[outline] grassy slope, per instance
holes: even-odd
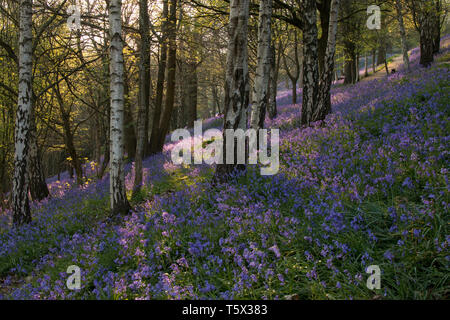
[[[159,172],[150,179],[136,205],[136,213],[117,224],[106,220],[107,200],[101,185],[36,208],[36,221],[32,227],[13,234],[5,228],[1,230],[0,272],[5,278],[1,295],[20,298],[284,298],[288,296],[308,299],[387,298],[447,298],[449,293],[448,266],[448,169],[449,67],[445,62],[433,69],[417,72],[405,78],[391,78],[388,84],[372,83],[365,86],[359,106],[357,95],[349,95],[353,101],[340,100],[341,94],[362,90],[359,86],[342,88],[335,95],[339,111],[353,109],[344,116],[339,113],[328,118],[326,126],[302,130],[296,128],[299,107],[287,106],[277,123],[282,128],[281,173],[273,178],[260,177],[252,167],[247,176],[215,190],[207,181],[211,174],[210,167],[184,168],[164,166],[165,158],[158,158]],[[65,287],[65,270],[69,264],[78,264],[83,270],[82,292],[69,292]],[[382,290],[372,292],[365,287],[365,267],[370,264],[380,265],[382,272]],[[376,100],[377,90],[393,92]],[[155,164],[149,164],[151,174],[158,170]],[[372,109],[368,97],[376,101]],[[448,63],[448,54],[440,59]]]

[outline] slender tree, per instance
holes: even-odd
[[[319,88],[318,44],[317,15],[316,0],[302,0],[303,24],[303,100],[301,114],[301,121],[302,125],[308,125],[312,122],[315,109],[317,105]]]
[[[224,114],[223,137],[224,146],[223,151],[223,158],[225,162],[227,156],[226,151],[226,130],[230,129],[235,130],[239,129],[246,130],[247,126],[247,114],[249,102],[249,85],[248,62],[248,30],[249,8],[249,0],[230,0],[229,36],[225,90]],[[218,164],[216,169],[215,176],[215,181],[225,181],[233,172],[245,170],[245,164],[237,164],[236,160],[234,164]],[[237,157],[235,144],[235,160]]]
[[[146,120],[148,119],[148,115],[150,100],[150,42],[149,25],[148,0],[139,0],[139,18],[140,46],[139,77],[139,107],[137,121],[137,143],[135,161],[135,176],[133,190],[133,197],[140,191],[143,179],[143,159],[146,143]]]
[[[331,87],[333,76],[336,47],[336,42],[338,23],[338,19],[340,0],[332,0],[331,4],[330,23],[329,21],[328,39],[323,70],[320,81],[319,96],[318,104],[313,117],[313,121],[324,120],[327,114],[331,113]]]
[[[409,72],[410,70],[410,63],[408,53],[406,38],[406,33],[404,25],[402,7],[401,0],[395,0],[396,15],[399,26],[400,32],[402,49],[403,59],[404,64]]]
[[[113,214],[127,214],[131,208],[126,197],[125,178],[123,166],[124,156],[124,76],[123,78],[124,66],[121,12],[122,0],[111,0],[109,4],[110,40],[110,82],[111,102],[110,135],[111,154],[110,159],[110,192],[111,210]]]
[[[159,40],[160,44],[160,55],[159,59],[157,80],[156,89],[156,95],[154,108],[152,130],[150,140],[150,153],[153,154],[158,152],[159,137],[160,129],[160,122],[161,118],[164,89],[165,76],[167,63],[167,47],[168,25],[169,23],[168,18],[169,12],[169,7],[168,0],[163,0],[162,21],[162,26],[161,35]]]
[[[259,23],[258,32],[258,48],[257,59],[258,63],[256,73],[253,90],[253,98],[251,114],[251,127],[254,129],[259,129],[264,127],[264,123],[267,107],[269,100],[269,90],[271,66],[272,55],[271,44],[271,28],[272,6],[272,0],[261,0],[260,5]]]
[[[292,85],[292,104],[297,104],[297,83],[301,75],[301,70],[302,66],[301,62],[301,58],[298,51],[298,30],[293,30],[294,36],[294,52],[292,60],[295,67],[294,72],[288,65],[287,60],[290,57],[284,54],[283,55],[283,60],[286,73],[291,81]]]
[[[158,146],[157,151],[160,152],[162,151],[166,136],[169,131],[171,119],[174,107],[175,97],[176,56],[177,50],[176,38],[177,34],[177,12],[178,0],[171,0],[170,3],[169,22],[168,27],[168,40],[169,42],[167,68],[168,68],[166,97],[164,112],[162,113],[159,127],[158,140]]]
[[[32,109],[30,121],[30,128],[29,137],[30,149],[28,169],[29,183],[30,193],[32,201],[33,200],[41,201],[49,196],[49,192],[47,184],[44,175],[41,162],[41,155],[38,148],[37,133],[36,123],[35,116],[34,103],[32,103]]]
[[[13,212],[13,221],[15,225],[20,225],[31,222],[31,215],[28,196],[28,176],[27,172],[30,148],[29,140],[30,122],[32,111],[32,0],[20,0],[19,51],[19,75],[18,104],[15,127],[15,143],[14,172],[12,196]]]
[[[277,114],[277,99],[278,79],[278,75],[281,58],[281,54],[280,45],[278,50],[276,50],[274,41],[271,46],[270,69],[269,95],[268,110],[268,114],[270,119],[276,118]]]

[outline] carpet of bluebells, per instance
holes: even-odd
[[[78,187],[66,174],[48,181],[52,198],[33,205],[33,223],[15,230],[11,225],[10,212],[0,213],[0,298],[7,299],[404,299],[425,299],[448,298],[450,290],[449,271],[450,254],[449,211],[450,118],[449,97],[450,74],[448,49],[437,58],[437,63],[426,70],[418,66],[418,49],[412,52],[413,72],[400,71],[382,80],[364,82],[351,86],[335,86],[332,91],[333,112],[325,121],[308,128],[299,129],[300,106],[288,104],[291,98],[288,90],[279,92],[279,116],[273,121],[267,119],[266,128],[281,128],[280,172],[273,176],[261,176],[256,167],[250,167],[247,173],[224,185],[210,185],[214,168],[204,165],[190,167],[173,165],[169,157],[174,144],[167,143],[163,153],[145,160],[145,181],[141,194],[131,200],[134,207],[132,214],[112,220],[108,215],[108,175],[100,180],[95,179],[96,163],[87,163],[84,170],[90,178],[83,187]],[[66,286],[67,268],[70,264],[80,266],[82,275],[81,290],[69,291]],[[366,269],[370,265],[379,265],[381,269],[381,290],[368,290]],[[133,163],[126,165],[128,191],[133,185]],[[207,120],[204,129],[220,126],[221,118]]]

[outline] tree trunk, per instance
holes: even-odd
[[[380,42],[378,50],[378,56],[377,61],[378,65],[385,64],[386,60],[386,45],[384,39],[380,39]]]
[[[318,46],[319,68],[319,74],[322,75],[326,61],[326,52],[328,44],[330,18],[331,10],[331,4],[332,0],[322,0],[318,5],[321,29],[322,30],[320,38],[318,40]]]
[[[111,210],[113,215],[122,214],[128,214],[130,207],[126,196],[125,177],[123,165],[124,159],[124,62],[123,53],[122,30],[121,12],[122,0],[111,0],[109,6],[110,40],[110,81],[111,103],[111,119],[110,130],[111,150],[110,161],[110,192]]]
[[[30,121],[32,110],[32,0],[20,0],[20,9],[19,52],[19,76],[18,99],[18,104],[15,127],[15,143],[14,172],[12,196],[13,221],[16,226],[31,222],[31,215],[28,196],[28,177],[27,173],[29,153],[29,139]]]
[[[408,53],[406,35],[403,18],[402,11],[402,5],[400,0],[396,0],[395,4],[396,10],[396,15],[399,26],[400,32],[402,49],[403,59],[404,65],[406,66],[408,73],[410,70],[410,63]]]
[[[185,100],[184,108],[183,113],[184,111],[184,119],[188,128],[194,128],[194,123],[197,119],[198,90],[198,85],[197,62],[186,63],[186,71],[187,71],[185,75],[186,79],[184,88],[185,90],[185,97],[184,102]]]
[[[170,11],[169,15],[168,36],[169,43],[168,56],[168,61],[167,63],[168,71],[167,88],[164,111],[161,117],[159,128],[159,138],[157,152],[161,152],[163,148],[166,136],[169,130],[170,122],[174,106],[175,98],[175,92],[176,60],[176,53],[177,49],[176,38],[176,24],[177,18],[176,14],[177,10],[177,0],[171,0]]]
[[[353,42],[349,41],[344,41],[344,54],[345,58],[344,67],[344,84],[351,84],[355,83],[356,76],[355,73],[356,68],[355,67],[355,61],[356,57],[355,50],[355,46]]]
[[[141,39],[140,44],[139,78],[139,106],[137,120],[137,142],[135,160],[135,176],[133,188],[133,196],[136,196],[140,191],[143,180],[143,159],[146,143],[146,126],[148,115],[150,100],[150,42],[149,25],[148,0],[139,0],[139,30]]]
[[[277,57],[276,56],[276,51],[274,43],[271,47],[271,61],[269,89],[268,115],[270,119],[275,119],[277,115],[277,100],[278,78],[278,74],[281,56],[281,50],[278,50]]]
[[[438,54],[440,51],[441,31],[441,17],[442,5],[441,0],[435,0],[436,14],[434,25],[434,33],[433,50],[433,54]]]
[[[320,83],[319,93],[318,106],[314,115],[313,120],[314,121],[324,120],[327,114],[331,113],[331,88],[335,59],[338,18],[340,0],[332,0],[330,12],[330,20],[328,34],[328,42],[326,51],[324,69],[321,76]]]
[[[248,48],[247,50],[248,38],[249,0],[230,0],[229,38],[226,75],[225,90],[224,117],[223,136],[223,155],[224,163],[217,165],[214,179],[217,181],[226,181],[233,172],[246,170],[245,164],[237,164],[237,149],[235,144],[234,160],[234,164],[226,164],[227,153],[226,152],[226,130],[230,129],[233,130],[241,129],[245,131],[247,127],[247,113],[249,102],[249,85],[248,62]]]
[[[37,131],[33,107],[32,108],[30,123],[30,131],[29,135],[30,149],[28,173],[29,179],[29,183],[30,193],[32,200],[41,201],[49,196],[49,192],[42,168],[40,155],[39,153],[37,137]]]
[[[168,23],[169,25],[168,16],[168,0],[163,0],[162,27],[162,32],[160,46],[160,56],[158,68],[158,72],[156,92],[155,107],[153,115],[153,119],[152,130],[150,140],[150,153],[154,154],[158,152],[159,137],[160,129],[160,124],[162,109],[163,96],[165,77],[165,73],[167,62],[167,41]]]
[[[127,154],[128,159],[134,159],[136,150],[137,142],[136,134],[135,130],[133,117],[130,103],[129,102],[129,89],[128,74],[124,68],[124,124],[125,146],[125,150]]]
[[[360,74],[359,65],[360,58],[359,53],[356,54],[355,65],[355,83],[359,82],[360,78]]]
[[[222,112],[220,102],[220,100],[217,87],[214,83],[211,87],[213,97],[213,101],[215,106],[213,109],[215,111],[217,107],[217,113],[215,113],[214,116],[218,113],[219,114],[223,113]]]
[[[261,0],[259,13],[258,40],[258,48],[257,59],[258,63],[254,82],[252,107],[250,124],[253,129],[259,129],[264,128],[264,124],[267,107],[269,99],[269,87],[271,64],[271,27],[272,5],[272,0]]]
[[[300,77],[301,73],[301,64],[299,56],[298,47],[298,37],[296,29],[294,32],[295,39],[294,37],[294,59],[295,69],[294,73],[292,73],[287,64],[285,55],[283,55],[283,59],[286,72],[292,84],[292,104],[297,104],[298,99],[297,98],[297,83]]]
[[[434,48],[434,40],[433,35],[434,25],[433,27],[435,15],[432,8],[425,7],[420,10],[419,15],[420,37],[420,64],[424,67],[429,67],[434,60],[433,54]]]
[[[376,71],[376,49],[374,49],[372,53],[372,66],[373,72],[375,75]]]
[[[364,58],[365,72],[364,76],[367,77],[368,77],[369,74],[368,69],[369,68],[368,65],[368,53],[366,50]]]
[[[304,0],[302,3],[302,10],[304,14],[303,33],[303,49],[304,55],[303,60],[303,99],[301,115],[301,121],[302,125],[309,125],[312,121],[315,110],[317,106],[319,87],[319,74],[317,46],[318,46],[317,36],[318,32],[317,28],[316,5],[316,0]]]

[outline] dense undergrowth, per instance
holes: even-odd
[[[267,128],[281,128],[280,171],[276,176],[263,177],[255,167],[229,184],[213,186],[209,183],[214,169],[207,166],[182,167],[171,164],[169,153],[174,144],[166,144],[164,153],[145,160],[145,183],[142,193],[133,200],[133,214],[114,222],[108,218],[108,176],[100,181],[90,181],[82,188],[72,187],[70,180],[51,181],[52,198],[33,206],[33,224],[17,229],[11,229],[9,213],[4,214],[0,223],[0,297],[6,299],[244,299],[375,299],[426,299],[449,298],[449,203],[450,81],[449,58],[447,50],[430,69],[420,69],[417,65],[417,52],[412,57],[414,70],[410,75],[402,71],[385,79],[334,88],[332,95],[334,111],[324,123],[305,129],[298,129],[299,105],[288,105],[289,92],[280,92],[280,117],[266,123]],[[70,291],[66,287],[68,265],[78,265],[82,271],[81,291]],[[365,269],[370,265],[380,265],[382,290],[368,290]],[[128,164],[127,188],[131,189],[132,167]],[[207,127],[215,126],[221,119],[210,119]]]

